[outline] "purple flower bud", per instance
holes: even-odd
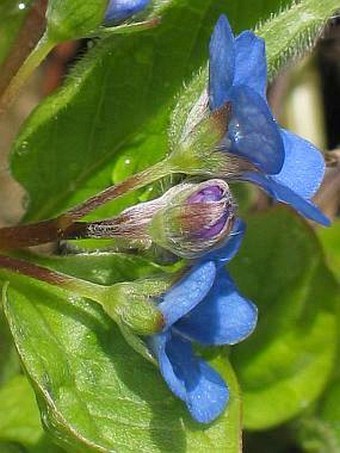
[[[110,0],[105,15],[105,23],[118,23],[127,19],[133,15],[143,10],[148,4],[150,0]]]
[[[209,186],[204,188],[198,192],[193,194],[193,195],[188,198],[188,204],[192,204],[197,203],[213,201],[211,202],[220,201],[223,196],[223,190],[220,185],[216,185],[214,186]]]
[[[227,183],[221,180],[214,179],[198,184],[189,184],[168,203],[164,208],[159,210],[150,222],[149,231],[154,242],[177,255],[187,258],[196,258],[219,245],[228,235],[233,225],[235,218],[235,206]]]
[[[183,183],[169,189],[163,196],[145,203],[141,203],[125,210],[117,217],[98,222],[80,224],[82,238],[111,238],[129,245],[130,247],[149,248],[153,243],[179,256],[190,259],[199,257],[218,246],[226,239],[234,224],[236,207],[227,183],[223,180],[213,179],[198,184],[190,183]]]
[[[199,192],[192,195],[188,200],[188,205],[201,203],[202,204],[218,202],[222,200],[225,195],[221,187],[219,185],[206,187]],[[221,216],[216,222],[215,224],[205,226],[196,233],[197,238],[205,239],[209,239],[216,236],[221,232],[225,225],[228,219],[228,217],[233,215],[234,206],[232,204],[229,209],[226,207],[225,211]]]

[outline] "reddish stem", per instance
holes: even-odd
[[[23,63],[39,41],[45,31],[46,25],[46,21],[45,14],[47,6],[47,0],[36,0],[30,9],[27,15],[7,57],[0,67],[0,99],[6,90],[12,79],[19,70]]]
[[[143,187],[147,184],[149,184],[167,175],[169,170],[166,161],[162,161],[130,177],[124,181],[116,185],[108,187],[108,188],[93,196],[68,211],[59,218],[64,223],[72,222],[78,220],[102,205],[125,194]]]
[[[28,262],[8,256],[0,255],[0,267],[8,270],[14,273],[22,274],[39,280],[44,281],[53,285],[64,285],[73,281],[73,279],[65,275],[51,270],[32,263]]]
[[[82,203],[56,218],[31,224],[0,228],[0,250],[11,250],[34,246],[63,239],[73,239],[86,237],[87,223],[77,221],[100,206],[108,202],[132,191],[140,188],[166,175],[168,171],[166,161],[163,161],[137,174],[132,176],[118,185],[112,186],[95,195]]]
[[[81,222],[72,223],[68,226],[63,228],[59,226],[58,219],[52,219],[33,224],[21,225],[10,227],[5,227],[0,229],[0,250],[12,250],[30,247],[54,241],[65,239],[72,239],[84,237],[84,233],[81,232],[86,229],[86,223],[79,223]]]

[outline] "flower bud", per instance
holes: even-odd
[[[50,40],[56,43],[79,38],[89,35],[95,31],[103,22],[108,2],[108,0],[49,0],[46,13],[47,23],[47,33]]]
[[[192,103],[191,98],[194,92],[201,88],[202,77],[198,76],[180,98],[172,117],[172,125],[170,131],[170,142],[171,154],[168,159],[173,171],[182,172],[186,174],[230,179],[239,177],[245,171],[253,170],[253,165],[243,158],[227,152],[225,140],[229,125],[230,118],[232,114],[231,104],[227,102],[219,108],[212,111],[209,108],[208,92],[204,89],[202,94],[196,102]]]
[[[152,238],[153,242],[179,256],[192,259],[200,256],[221,243],[231,230],[235,217],[235,206],[227,183],[222,180],[215,179],[198,184],[190,184],[173,198],[168,204],[154,215],[149,225],[148,231]]]
[[[145,203],[141,203],[125,210],[117,217],[97,222],[77,224],[73,238],[113,238],[121,245],[137,248],[148,249],[153,243],[179,256],[190,259],[198,257],[220,244],[229,233],[233,225],[236,207],[234,203],[227,183],[222,180],[215,179],[199,183],[182,183],[169,189],[163,196]]]
[[[148,5],[150,0],[110,0],[106,10],[104,22],[108,24],[112,24],[118,23],[127,19],[133,15],[141,11]]]
[[[56,43],[78,38],[100,34],[100,30],[102,25],[114,26],[124,21],[135,14],[140,12],[148,5],[150,0],[53,0],[49,0],[46,13],[47,23],[47,34],[50,41]]]
[[[107,314],[121,325],[122,324],[137,335],[149,335],[161,331],[164,325],[164,321],[162,313],[158,310],[153,300],[153,296],[162,293],[166,287],[162,282],[145,280],[145,281],[126,282],[113,285],[112,287],[108,287],[102,295],[100,303]]]

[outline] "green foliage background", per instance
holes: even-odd
[[[224,375],[230,386],[232,398],[227,411],[216,423],[204,428],[191,420],[182,404],[170,394],[155,368],[133,352],[111,320],[93,303],[30,279],[2,272],[4,315],[1,321],[0,394],[0,452],[119,451],[174,452],[240,452],[242,422],[248,430],[263,431],[287,424],[306,451],[340,451],[340,438],[338,404],[340,393],[338,362],[339,325],[339,250],[335,227],[315,233],[308,224],[288,209],[281,207],[247,218],[248,230],[240,253],[229,267],[240,289],[259,306],[260,318],[258,328],[252,337],[229,352],[225,348],[203,351],[207,358]],[[337,6],[335,1],[302,0],[298,3],[264,0],[254,2],[218,0],[173,0],[164,11],[161,25],[148,31],[96,40],[82,60],[77,63],[61,89],[41,103],[23,125],[11,153],[11,172],[27,191],[29,202],[25,220],[30,221],[51,217],[109,185],[115,183],[161,159],[167,152],[171,112],[177,100],[176,95],[203,66],[201,77],[206,77],[207,44],[215,21],[221,13],[227,14],[235,32],[253,27],[265,38],[271,78],[290,59],[306,50]],[[102,284],[131,280],[162,271],[159,267],[142,259],[116,254],[46,258],[40,262],[46,266]],[[0,58],[4,59],[14,35],[13,24],[19,28],[23,13],[14,13],[9,1],[1,1],[0,12],[12,11],[11,21],[1,20]],[[111,215],[129,204],[138,202],[141,192],[103,207],[95,216]],[[20,374],[19,360],[26,374]],[[41,428],[39,412],[46,432]],[[31,387],[35,392],[38,408]]]

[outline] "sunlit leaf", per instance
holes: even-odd
[[[337,322],[338,286],[325,264],[317,239],[310,227],[290,211],[283,208],[278,208],[249,219],[247,233],[240,253],[230,265],[237,282],[248,297],[255,301],[259,308],[259,321],[256,331],[246,342],[234,348],[233,361],[239,377],[244,399],[244,420],[246,428],[255,429],[265,429],[286,421],[297,415],[317,399],[325,388],[334,366],[337,346]]]
[[[156,367],[134,352],[126,343],[118,329],[95,303],[75,297],[68,297],[60,290],[51,288],[44,284],[13,276],[4,301],[7,316],[16,345],[23,364],[29,375],[38,398],[44,423],[49,432],[70,451],[142,451],[153,452],[174,451],[203,452],[215,445],[226,445],[230,453],[239,452],[240,436],[240,402],[236,380],[223,351],[218,351],[209,359],[230,384],[231,399],[228,409],[216,422],[207,426],[202,426],[192,421],[184,405],[172,395],[164,383]],[[111,274],[109,278],[111,283],[122,274]],[[131,261],[125,272],[134,267]]]
[[[175,0],[162,18],[162,23],[157,28],[134,35],[113,36],[98,43],[74,69],[63,88],[40,105],[26,123],[15,145],[12,160],[12,170],[15,177],[28,191],[30,202],[26,219],[31,220],[49,217],[82,200],[127,175],[149,165],[164,156],[167,150],[167,133],[169,117],[177,92],[207,58],[209,36],[220,13],[227,13],[236,31],[255,26],[258,21],[265,19],[283,3],[278,0],[266,0],[261,2],[261,8],[244,0],[229,2],[222,0]],[[119,159],[120,170],[115,167]]]

